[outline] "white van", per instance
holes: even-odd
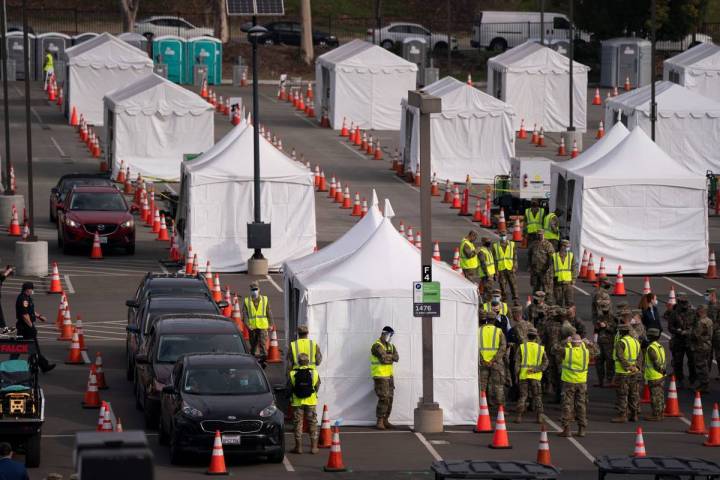
[[[539,40],[541,35],[541,12],[488,11],[483,11],[476,17],[473,27],[473,36],[470,45],[475,48],[484,48],[496,52],[501,52],[514,47],[529,40]],[[544,22],[545,38],[547,43],[552,44],[559,40],[567,41],[569,37],[570,23],[567,15],[551,12],[544,12]],[[588,35],[580,34],[581,39]]]

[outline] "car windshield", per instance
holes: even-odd
[[[174,363],[182,355],[192,353],[216,352],[221,353],[245,353],[242,339],[240,334],[217,333],[215,334],[182,334],[162,335],[160,339],[157,351],[156,362],[161,363]]]
[[[126,211],[127,207],[120,193],[118,192],[76,192],[72,197],[70,210],[81,211]]]
[[[190,302],[165,302],[161,305],[155,304],[151,304],[144,327],[144,334],[147,334],[157,318],[161,315],[167,314],[184,313],[196,313],[217,314],[218,310],[215,303],[210,300],[206,297],[199,297]]]
[[[198,395],[255,395],[269,392],[269,388],[259,368],[240,368],[209,366],[199,366],[188,369],[183,384],[183,392]]]

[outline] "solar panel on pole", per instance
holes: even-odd
[[[231,16],[284,16],[284,5],[283,0],[227,0],[227,4],[228,14]]]

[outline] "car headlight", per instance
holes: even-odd
[[[270,417],[275,414],[275,413],[278,409],[277,408],[274,404],[272,404],[262,410],[259,414],[259,416],[265,418]]]
[[[194,418],[198,418],[203,417],[203,413],[199,410],[191,406],[185,402],[183,402],[181,412],[187,416]]]
[[[124,228],[132,228],[134,224],[134,223],[133,219],[131,219],[121,223],[121,227]]]
[[[76,222],[68,217],[66,217],[65,220],[65,222],[67,226],[75,228],[75,227],[79,227],[81,225],[77,222]]]

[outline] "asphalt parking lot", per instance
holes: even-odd
[[[33,156],[35,179],[35,229],[39,239],[48,241],[50,261],[58,261],[73,315],[82,314],[89,352],[102,352],[109,389],[101,393],[104,400],[110,401],[125,430],[144,428],[142,413],[135,408],[132,384],[124,379],[126,300],[132,296],[145,271],[166,271],[167,244],[156,242],[147,229],[139,226],[136,255],[113,254],[100,261],[90,261],[83,252],[65,256],[57,246],[55,226],[48,221],[48,194],[59,176],[68,172],[98,172],[99,160],[93,159],[55,106],[46,102],[40,84],[32,84]],[[339,475],[344,477],[393,479],[432,478],[427,468],[434,459],[534,459],[537,451],[539,426],[528,422],[521,424],[508,423],[512,450],[488,450],[490,435],[473,433],[470,427],[447,427],[443,434],[422,435],[403,429],[386,433],[362,428],[347,428],[342,431],[343,459],[351,471]],[[398,178],[389,168],[389,159],[397,143],[397,133],[376,131],[385,149],[385,161],[373,161],[350,146],[332,130],[323,129],[288,105],[275,100],[276,87],[261,87],[261,122],[282,138],[285,150],[295,149],[314,165],[320,165],[328,178],[333,175],[368,199],[373,188],[381,199],[389,198],[396,213],[395,224],[419,225],[419,189]],[[51,471],[67,475],[73,472],[73,438],[76,431],[94,429],[97,418],[96,410],[84,410],[79,406],[87,380],[87,367],[62,365],[68,344],[56,341],[54,326],[41,326],[40,338],[48,356],[59,365],[52,373],[40,377],[47,396],[42,465],[31,473],[31,478],[41,478]],[[604,454],[631,454],[636,424],[615,425],[609,422],[614,413],[614,390],[590,388],[589,435],[584,438],[564,439],[551,434],[550,441],[553,463],[563,470],[562,478],[596,478],[593,459]],[[692,409],[692,391],[684,390],[679,392],[682,417],[642,425],[649,454],[677,454],[718,459],[718,450],[702,447],[702,437],[685,433]],[[318,455],[287,455],[285,462],[277,465],[227,459],[232,476],[252,479],[297,478],[318,478],[327,459],[327,450]],[[433,240],[439,241],[443,258],[448,261],[462,236],[473,226],[470,221],[433,199]],[[24,99],[21,82],[10,86],[12,156],[20,193],[26,194]],[[357,219],[325,198],[327,194],[316,194],[318,244],[320,248],[343,234]],[[192,459],[184,466],[170,466],[167,448],[158,445],[156,431],[147,432],[156,460],[156,477],[162,479],[195,478],[206,470],[208,458]],[[689,293],[692,304],[699,303],[706,288],[720,284],[697,276],[651,277],[651,285],[663,302],[671,288]],[[243,295],[252,279],[260,280],[263,292],[269,296],[276,319],[282,318],[282,277],[276,273],[259,279],[242,274],[221,275],[221,281]],[[36,289],[36,309],[54,319],[59,297],[45,294],[43,285]],[[2,304],[7,317],[12,317],[14,300],[23,278],[11,278],[4,284]],[[579,318],[589,318],[591,285],[579,283],[575,292]],[[705,423],[709,426],[712,403],[720,400],[720,383],[714,369],[711,393],[703,396]],[[625,277],[629,304],[637,304],[642,287],[642,278]],[[0,262],[12,263],[14,238],[0,235]],[[602,109],[588,105],[588,123],[593,129],[585,135],[585,147],[590,146]],[[559,405],[546,404],[547,430],[559,431]],[[716,252],[720,244],[720,217],[710,217],[710,241]],[[218,89],[220,95],[240,96],[249,101],[250,88],[238,89],[225,86]],[[227,117],[216,114],[216,141],[231,128]],[[538,155],[539,149],[526,143],[517,146],[520,155]],[[530,294],[527,272],[520,274],[521,299]],[[556,139],[550,134],[544,155],[554,159]],[[271,378],[282,382],[282,367],[270,366]]]

